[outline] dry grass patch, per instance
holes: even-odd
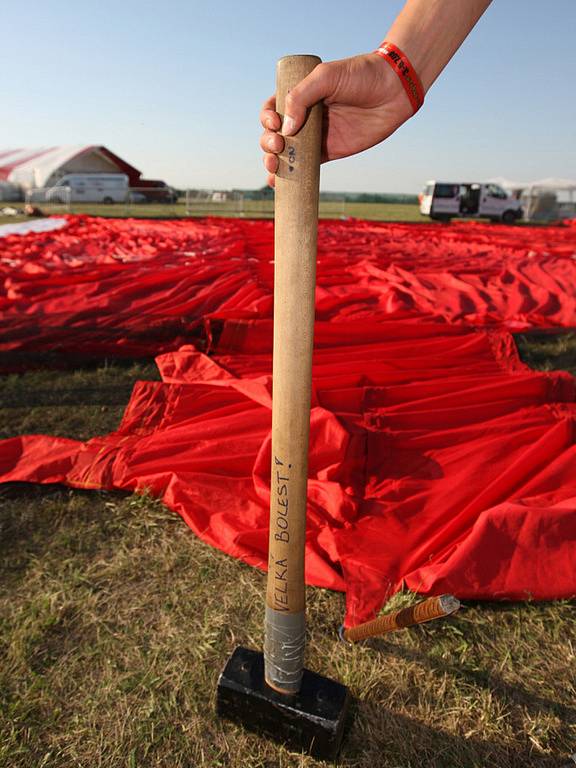
[[[2,523],[12,534],[3,540],[0,585],[1,720],[0,765],[11,766],[244,766],[315,766],[318,762],[287,751],[214,717],[216,677],[235,645],[261,646],[264,575],[201,544],[175,515],[150,498],[72,492],[55,488],[22,496],[14,486],[3,500]],[[362,768],[402,766],[556,766],[575,741],[574,679],[576,620],[569,603],[470,606],[448,623],[430,625],[357,646],[340,644],[335,633],[343,612],[342,595],[309,588],[309,666],[350,686],[358,703],[340,764]]]

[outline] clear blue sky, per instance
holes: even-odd
[[[274,89],[275,61],[288,53],[315,53],[328,60],[371,50],[380,42],[403,3],[396,0],[354,2],[339,0],[293,0],[288,3],[179,0],[78,0],[29,0],[24,3],[4,3],[0,17],[1,111],[0,148],[83,143],[104,144],[145,172],[146,177],[163,178],[175,185],[220,188],[262,186],[264,177],[258,145],[260,104]],[[482,179],[498,175],[524,180],[550,176],[576,177],[576,0],[496,0],[432,89],[421,112],[383,145],[358,156],[325,165],[322,174],[323,190],[416,192],[427,178]]]

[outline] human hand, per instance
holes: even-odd
[[[271,97],[264,103],[260,118],[264,131],[259,142],[264,152],[264,164],[268,174],[268,185],[273,186],[279,161],[277,155],[284,150],[284,136],[294,135],[304,124],[307,109],[323,99],[324,103],[321,162],[350,156],[376,145],[389,136],[412,115],[413,109],[398,76],[378,54],[372,53],[318,65],[308,76],[289,92],[286,98],[284,122],[276,111],[275,97]]]

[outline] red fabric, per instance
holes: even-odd
[[[0,353],[11,353],[2,364],[5,370],[13,368],[18,354],[54,352],[62,357],[145,356],[176,349],[182,344],[203,342],[205,318],[215,314],[222,318],[272,318],[273,253],[272,222],[235,220],[185,221],[137,221],[70,217],[67,227],[55,232],[25,236],[17,235],[0,239]],[[433,225],[384,224],[352,221],[324,221],[320,223],[317,301],[317,320],[328,321],[358,320],[382,323],[397,319],[418,322],[423,318],[442,323],[508,328],[514,330],[574,326],[576,315],[576,230],[572,227],[509,227],[477,224]]]
[[[369,343],[361,343],[360,326],[320,323],[316,329],[306,572],[307,582],[347,591],[347,624],[370,618],[386,598],[404,583],[425,594],[450,591],[462,597],[568,597],[576,592],[572,563],[576,554],[576,525],[573,514],[576,495],[574,432],[574,379],[567,374],[532,373],[520,363],[505,336],[452,329],[430,336],[430,326],[396,325],[368,328]],[[266,564],[270,452],[270,322],[228,323],[223,332],[224,352],[216,345],[210,358],[192,347],[163,355],[157,360],[165,383],[138,383],[118,432],[83,443],[49,437],[16,438],[0,443],[0,465],[4,467],[3,481],[63,482],[81,488],[149,489],[178,512],[201,539],[263,569]],[[247,339],[260,337],[260,353],[234,354],[232,338],[237,337],[241,351]],[[531,565],[537,551],[538,568]]]
[[[306,575],[308,583],[347,591],[347,625],[367,619],[403,584],[426,595],[450,591],[461,598],[556,598],[576,595],[576,510],[575,385],[570,374],[533,372],[520,362],[507,327],[574,325],[574,228],[533,229],[479,226],[438,227],[329,222],[321,224],[314,362]],[[0,442],[0,481],[62,482],[77,488],[149,489],[183,517],[201,539],[257,567],[266,568],[270,450],[271,364],[271,226],[265,222],[227,221],[122,223],[73,218],[63,232],[10,239],[4,252],[4,350],[62,349],[68,352],[144,354],[156,348],[162,383],[138,382],[118,431],[83,443],[63,438],[26,436]],[[492,328],[479,331],[466,326],[471,322]]]

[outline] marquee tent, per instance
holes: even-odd
[[[0,150],[0,179],[22,187],[26,189],[50,186],[67,173],[123,173],[127,175],[131,186],[137,185],[141,175],[140,171],[104,146],[90,145],[68,145],[48,147]]]

